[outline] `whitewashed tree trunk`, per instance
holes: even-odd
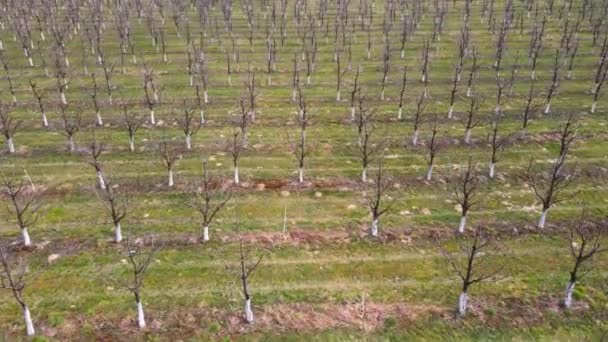
[[[96,117],[97,125],[99,126],[103,126],[103,122],[100,112],[98,112],[96,113]]]
[[[385,92],[383,89],[381,92],[381,100],[383,101],[384,100],[384,96]]]
[[[35,335],[35,331],[31,316],[29,309],[25,304],[22,309],[23,310],[23,314],[26,327],[26,332],[27,336],[31,336]]]
[[[464,233],[464,232],[466,225],[466,215],[462,216],[461,217],[460,224],[458,230],[459,233]]]
[[[14,143],[12,137],[11,137],[7,139],[7,144],[9,152],[10,154],[15,153],[15,148]]]
[[[472,90],[471,87],[469,87],[467,88],[466,97],[470,97],[471,95]]]
[[[303,168],[299,168],[298,170],[299,182],[302,183],[304,182],[304,172]]]
[[[189,86],[192,87],[193,85],[193,75],[190,75],[189,78]]]
[[[489,178],[492,179],[494,178],[495,174],[495,163],[490,163],[489,170]]]
[[[453,115],[453,105],[450,105],[448,112],[448,119],[452,119]]]
[[[34,67],[34,65],[33,61],[31,57],[28,57],[28,63],[30,67]]]
[[[173,171],[171,168],[169,171],[168,185],[169,187],[173,187],[174,186],[174,182]]]
[[[186,135],[186,148],[187,150],[191,150],[192,149],[191,136],[192,135]]]
[[[459,301],[458,312],[460,316],[464,316],[466,313],[467,308],[468,304],[468,295],[466,292],[462,292],[459,297]]]
[[[530,75],[532,80],[535,80],[536,78],[536,72],[537,71],[533,70],[531,71],[531,75]]]
[[[115,242],[117,243],[121,242],[123,238],[122,235],[121,225],[119,221],[118,223],[115,224]]]
[[[205,104],[209,103],[208,97],[208,93],[207,90],[204,90],[204,103],[207,103]]]
[[[569,281],[567,285],[564,297],[564,307],[566,308],[570,308],[572,304],[573,291],[575,286],[575,282],[571,282]]]
[[[355,118],[355,107],[353,106],[351,106],[351,120],[353,120],[354,122]]]
[[[210,237],[209,239],[209,228],[208,226],[204,226],[203,229],[203,240],[204,242],[209,241]]]
[[[253,323],[254,321],[254,315],[251,306],[251,298],[249,298],[245,300],[245,318],[247,323]]]
[[[549,102],[548,102],[545,107],[544,112],[544,114],[549,114],[550,112],[550,107],[551,103]]]
[[[201,119],[201,125],[204,125],[205,123],[205,119],[204,110],[201,109],[200,113]]]
[[[596,105],[597,105],[596,101],[593,101],[591,108],[591,113],[595,113],[596,109]]]
[[[336,96],[336,101],[339,102],[340,102],[341,98],[340,96],[340,92],[338,89]]]
[[[427,172],[426,176],[426,180],[429,181],[432,179],[433,167],[435,165],[430,165]]]
[[[63,105],[67,105],[67,100],[64,92],[62,91],[60,94],[61,101]]]
[[[366,167],[363,167],[362,172],[362,176],[361,178],[362,182],[366,182],[367,180],[367,171]]]
[[[98,184],[100,189],[105,190],[106,188],[106,186],[103,174],[101,171],[99,171],[97,172]]]
[[[467,129],[465,133],[465,138],[464,140],[466,144],[470,144],[471,140],[471,130],[469,129]]]
[[[134,142],[134,138],[130,136],[129,139],[129,148],[132,153],[135,149]]]
[[[73,153],[75,150],[75,145],[74,141],[73,136],[70,136],[68,139],[68,141],[69,151]]]
[[[548,213],[548,209],[542,211],[540,218],[538,222],[538,228],[542,229],[543,228],[544,228],[546,220],[546,217]]]
[[[418,142],[419,134],[419,129],[416,129],[414,132],[412,139],[412,145],[416,146]]]
[[[155,119],[155,115],[154,110],[150,110],[150,123],[153,125],[157,124],[156,123]]]
[[[372,237],[377,237],[378,235],[379,226],[379,222],[378,218],[373,218],[372,223],[371,229],[370,233]]]
[[[25,246],[31,246],[31,242],[30,237],[28,232],[27,227],[23,227],[21,230],[23,241]]]
[[[403,109],[400,105],[398,112],[398,120],[402,120],[402,109]]]
[[[145,317],[143,307],[141,300],[137,302],[138,320],[138,325],[140,329],[144,329],[146,326]]]
[[[402,60],[405,56],[405,51],[403,48],[401,51],[401,55],[400,56]]]
[[[47,128],[49,124],[48,125],[48,120],[45,112],[41,112],[42,121],[43,127]]]
[[[238,166],[235,166],[234,173],[234,182],[235,184],[239,184],[239,171]]]
[[[296,100],[296,91],[295,87],[292,91],[292,101],[295,102]]]
[[[309,86],[311,83],[311,78],[309,74],[307,77],[307,80],[306,82]]]

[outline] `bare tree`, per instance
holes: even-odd
[[[413,126],[412,145],[417,147],[419,137],[420,129],[422,122],[422,116],[426,108],[425,95],[421,94],[418,98],[416,104],[416,108],[413,119]]]
[[[476,114],[481,106],[482,104],[481,97],[478,95],[474,95],[470,97],[470,103],[466,118],[464,120],[463,124],[465,128],[465,133],[464,140],[465,144],[471,144],[471,138],[472,130],[476,127],[480,125],[482,121],[476,118]]]
[[[535,81],[533,79],[530,83],[530,87],[526,101],[526,106],[522,115],[522,129],[524,138],[527,134],[527,131],[531,121],[538,111],[539,111],[540,107],[535,101],[535,96],[534,98],[535,93],[534,88]]]
[[[407,67],[406,65],[403,69],[402,84],[399,96],[399,101],[398,116],[397,120],[402,120],[403,104],[403,102],[405,91],[407,80]]]
[[[427,156],[426,156],[428,168],[425,179],[428,181],[431,181],[434,167],[435,163],[435,159],[437,154],[440,149],[440,144],[438,134],[438,121],[435,117],[431,123],[431,134],[427,142],[426,141]]]
[[[495,172],[495,168],[496,164],[499,160],[499,153],[503,150],[505,145],[507,144],[511,137],[511,135],[500,135],[500,125],[502,121],[503,117],[503,113],[499,112],[498,114],[494,114],[490,122],[490,128],[489,139],[491,149],[491,153],[489,169],[489,178],[494,180]]]
[[[477,226],[473,232],[462,235],[458,240],[458,245],[457,250],[451,250],[446,246],[437,241],[440,251],[449,264],[454,273],[461,279],[462,286],[458,304],[458,316],[465,316],[468,306],[469,292],[472,285],[479,283],[494,277],[502,271],[503,266],[499,264],[489,264],[497,255],[501,253],[500,247],[485,234],[481,226]]]
[[[91,73],[92,86],[91,99],[92,97],[93,104],[95,111],[96,121],[96,125],[101,126],[103,126],[103,121],[100,112],[100,108],[98,98],[98,88],[96,80],[95,73]]]
[[[49,124],[47,118],[43,100],[46,96],[46,91],[42,90],[43,91],[38,91],[37,88],[37,84],[33,82],[30,79],[29,83],[35,98],[38,104],[41,116],[42,122],[43,127],[48,128]]]
[[[547,93],[545,104],[544,114],[550,114],[550,107],[552,98],[558,87],[560,82],[560,76],[559,74],[562,63],[561,58],[561,52],[558,50],[556,50],[555,58],[553,68],[552,81]]]
[[[158,89],[154,81],[154,74],[152,69],[148,65],[144,63],[144,81],[143,85],[145,98],[145,102],[150,112],[150,124],[155,125],[156,123],[154,110],[159,101]]]
[[[135,151],[135,134],[143,124],[145,122],[145,118],[137,112],[130,112],[127,110],[127,106],[123,104],[120,107],[123,115],[123,119],[128,132],[129,140],[129,148],[131,152]]]
[[[38,212],[40,208],[40,193],[36,191],[31,185],[31,183],[22,178],[18,180],[13,179],[16,177],[8,177],[2,174],[2,195],[10,202],[9,211],[15,218],[21,232],[24,245],[29,248],[32,244],[28,231],[28,228],[35,224],[38,219]]]
[[[95,134],[95,130],[93,128],[92,133],[92,139],[91,141],[83,152],[83,157],[89,165],[90,164],[94,168],[98,181],[98,185],[101,190],[105,190],[106,186],[105,177],[103,171],[102,163],[100,159],[101,155],[105,151],[106,147],[104,143],[98,141]]]
[[[192,136],[198,132],[201,127],[195,118],[194,111],[193,109],[187,106],[186,99],[183,102],[183,115],[177,118],[177,122],[179,126],[185,135],[185,146],[188,151],[192,150]]]
[[[370,235],[373,237],[377,237],[379,232],[379,220],[381,216],[391,209],[394,201],[388,197],[387,193],[392,185],[392,181],[389,175],[387,175],[383,169],[383,159],[381,156],[378,160],[378,170],[373,178],[373,182],[366,184],[367,188],[365,195],[366,201],[372,217],[372,223],[370,231]]]
[[[232,158],[233,165],[234,169],[234,183],[239,185],[240,180],[239,175],[239,171],[238,162],[240,158],[242,152],[244,148],[244,144],[242,134],[236,128],[233,132],[231,137],[227,143],[227,148]]]
[[[455,177],[450,177],[449,182],[451,185],[454,199],[461,206],[461,218],[458,230],[459,233],[464,233],[465,227],[466,227],[467,215],[470,209],[478,204],[478,199],[479,189],[482,179],[476,164],[472,161],[472,157],[469,157],[466,167],[460,174]]]
[[[164,135],[162,140],[158,146],[158,150],[162,163],[168,172],[168,186],[173,188],[174,184],[174,168],[179,156],[177,148],[172,143],[168,142],[166,137]]]
[[[237,265],[226,265],[227,269],[238,274],[241,285],[242,292],[245,300],[244,310],[245,316],[244,314],[245,321],[249,324],[254,323],[254,314],[251,305],[252,296],[250,288],[250,279],[253,273],[260,264],[264,256],[264,252],[260,252],[257,256],[252,256],[252,249],[245,246],[243,238],[240,231],[240,224],[238,218],[236,206],[235,208],[235,228],[238,240],[239,257]]]
[[[359,65],[356,70],[355,78],[354,79],[353,84],[353,88],[351,92],[350,102],[351,108],[351,120],[355,121],[355,117],[356,95],[359,91],[359,87],[358,82],[360,69]]]
[[[569,272],[569,278],[564,295],[563,304],[564,308],[570,308],[572,304],[573,291],[577,282],[578,282],[591,271],[589,264],[595,255],[602,253],[608,250],[608,249],[602,246],[602,238],[605,234],[605,229],[602,225],[590,222],[586,218],[584,208],[578,222],[569,224],[569,247],[571,256],[573,263],[571,270]]]
[[[0,288],[11,291],[13,296],[20,306],[22,310],[25,323],[27,336],[31,336],[35,335],[35,330],[29,309],[24,298],[23,293],[29,283],[31,283],[37,275],[36,273],[28,273],[29,268],[27,260],[21,256],[16,260],[13,260],[8,249],[4,245],[0,245],[0,263],[2,267],[0,270]]]
[[[201,180],[197,183],[195,183],[196,188],[192,191],[191,204],[202,216],[203,220],[202,224],[203,230],[202,238],[203,242],[209,241],[209,227],[216,215],[227,203],[232,198],[233,192],[232,186],[227,188],[219,184],[220,181],[213,178],[208,174],[207,167],[207,160],[203,158],[203,166]]]
[[[377,110],[375,108],[369,109],[364,107],[364,98],[360,94],[358,108],[356,116],[355,123],[357,129],[358,141],[358,150],[362,168],[361,181],[363,182],[367,182],[367,167],[372,162],[374,157],[382,148],[382,144],[376,143],[373,138],[376,127],[373,122]]]
[[[0,63],[2,64],[5,74],[8,85],[9,91],[12,97],[12,101],[13,105],[16,105],[17,103],[16,93],[15,88],[13,83],[13,79],[10,72],[10,67],[8,62],[6,56],[4,56],[3,50],[0,49]]]
[[[309,122],[309,115],[305,98],[301,88],[298,88],[299,96],[299,109],[297,113],[297,122],[299,129],[299,138],[290,139],[291,141],[292,152],[296,158],[298,163],[298,183],[304,183],[304,166],[305,160],[309,153],[306,140],[306,132]]]
[[[141,296],[141,291],[143,286],[146,273],[155,256],[162,246],[154,241],[150,246],[146,247],[141,244],[134,243],[129,229],[126,240],[125,246],[120,251],[122,255],[126,255],[130,269],[130,279],[126,281],[122,280],[115,281],[119,285],[126,289],[133,294],[136,304],[138,315],[138,326],[141,331],[146,328],[145,316]]]
[[[123,240],[121,224],[122,220],[126,217],[129,204],[129,199],[126,195],[117,193],[119,185],[114,183],[111,178],[106,178],[106,188],[96,190],[97,195],[104,207],[113,224],[114,230],[114,242],[119,243]]]
[[[22,121],[20,120],[16,120],[10,115],[8,106],[7,106],[0,102],[0,131],[4,137],[8,150],[10,154],[15,154],[15,147],[13,139],[14,135],[17,130],[21,125]]]
[[[565,165],[565,158],[557,158],[551,165],[549,170],[534,170],[534,159],[531,159],[527,170],[526,177],[528,182],[532,188],[536,197],[542,202],[542,212],[538,224],[538,228],[542,229],[545,225],[546,217],[550,208],[555,204],[562,202],[574,197],[579,193],[566,193],[565,191],[575,178],[576,174],[575,171],[566,170]]]
[[[61,103],[59,104],[61,114],[62,126],[64,132],[62,133],[67,139],[68,148],[71,153],[75,152],[75,148],[74,135],[80,130],[81,126],[81,116],[80,112],[72,113],[68,112],[68,105]]]

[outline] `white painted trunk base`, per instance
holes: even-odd
[[[205,119],[204,110],[202,110],[200,111],[201,121],[201,125],[204,125],[205,123]]]
[[[414,132],[412,139],[412,145],[416,146],[418,143],[419,134],[419,130],[417,128]]]
[[[153,125],[157,124],[156,123],[155,119],[155,115],[154,110],[150,110],[150,123]]]
[[[143,305],[140,300],[137,302],[138,320],[138,325],[140,329],[144,329],[146,326],[145,318],[144,314]]]
[[[31,246],[31,242],[30,237],[28,232],[27,227],[25,227],[21,229],[22,236],[23,240],[25,246]]]
[[[48,120],[46,115],[43,111],[41,114],[43,127],[48,127],[49,123],[48,125]]]
[[[429,181],[432,179],[433,167],[435,165],[430,165],[427,172],[426,176],[426,180]]]
[[[448,113],[448,119],[452,119],[453,115],[453,106],[452,104],[449,108]]]
[[[398,114],[398,120],[402,120],[402,107],[399,107]]]
[[[379,220],[376,218],[372,220],[372,224],[370,234],[372,237],[376,237],[378,236],[379,226]]]
[[[362,182],[366,182],[367,180],[367,169],[364,167],[362,170],[362,179],[361,177]]]
[[[355,118],[355,107],[353,106],[351,106],[351,120],[353,120],[354,122]]]
[[[122,235],[121,226],[120,222],[115,225],[114,234],[115,232],[115,242],[117,243],[121,242],[123,238]]]
[[[191,137],[190,135],[186,135],[186,142],[185,140],[186,148],[187,150],[191,150],[192,148]]]
[[[467,220],[466,216],[462,216],[460,222],[458,230],[459,233],[464,233],[464,232],[466,225],[466,220]]]
[[[27,306],[23,306],[23,314],[26,327],[26,332],[27,336],[31,336],[35,335],[35,331],[31,317],[30,311],[29,310]]]
[[[570,308],[572,304],[573,291],[575,286],[575,282],[568,282],[565,293],[564,298],[564,307],[566,308]]]
[[[169,170],[168,185],[169,187],[173,187],[174,185],[174,181],[173,170]]]
[[[544,114],[548,114],[550,113],[550,109],[551,103],[549,103],[551,102],[547,103],[544,110]]]
[[[69,149],[70,152],[74,152],[75,150],[75,144],[72,136],[71,135],[68,139],[68,143]]]
[[[468,295],[466,292],[462,292],[459,297],[459,302],[458,311],[459,315],[464,316],[466,313],[467,308],[468,304]]]
[[[489,170],[489,178],[493,179],[495,175],[495,163],[490,163]]]
[[[465,133],[465,138],[464,140],[466,144],[470,144],[471,142],[471,130],[469,129],[467,129]]]
[[[101,171],[99,171],[97,172],[98,184],[100,189],[104,190],[106,189],[106,185],[105,182],[104,177]]]
[[[239,184],[239,170],[237,165],[234,170],[234,182],[235,184]]]
[[[96,122],[98,126],[103,126],[103,121],[100,113],[98,111],[96,114]]]
[[[303,168],[299,168],[298,170],[299,182],[302,183],[304,182],[304,172]]]
[[[204,242],[209,241],[210,237],[209,239],[209,228],[208,226],[204,226],[203,229],[203,240]]]
[[[245,300],[245,319],[247,323],[253,323],[254,321],[254,315],[251,306],[251,298]]]
[[[548,209],[542,212],[538,222],[538,228],[542,229],[543,227],[544,229],[547,213],[548,215]]]
[[[591,109],[591,113],[595,113],[596,109],[596,106],[597,104],[595,100],[592,104]]]
[[[133,137],[129,137],[129,148],[132,153],[135,149],[134,143],[134,139]]]
[[[12,137],[7,139],[7,144],[9,152],[10,154],[15,153],[15,148],[14,143]]]

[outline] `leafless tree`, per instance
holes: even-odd
[[[310,119],[306,101],[304,94],[301,88],[298,88],[299,98],[299,108],[297,112],[297,124],[299,128],[299,137],[291,139],[291,145],[292,151],[298,163],[298,183],[304,183],[304,168],[305,160],[309,153],[309,150],[307,146],[306,136],[306,132]]]
[[[565,192],[570,184],[574,181],[576,175],[575,170],[567,170],[565,166],[565,156],[556,158],[548,170],[539,170],[535,169],[534,159],[531,160],[527,169],[526,177],[528,182],[533,190],[535,195],[542,204],[542,212],[538,224],[538,228],[544,228],[547,214],[549,210],[553,205],[575,197],[579,193],[575,192],[569,193]]]
[[[138,326],[140,330],[146,329],[146,323],[143,305],[141,297],[141,291],[144,284],[144,279],[150,265],[161,248],[161,244],[154,242],[149,246],[145,246],[134,242],[129,229],[124,247],[119,250],[122,255],[126,255],[130,269],[129,271],[130,275],[127,281],[121,279],[115,280],[110,278],[120,286],[126,289],[133,294],[136,304],[138,315]]]
[[[15,88],[13,83],[13,79],[11,75],[10,68],[8,61],[2,50],[0,50],[0,62],[2,65],[5,72],[5,76],[8,84],[9,91],[12,97],[12,101],[13,105],[16,105],[17,103],[16,93]]]
[[[442,254],[449,264],[454,273],[460,278],[462,285],[461,293],[459,297],[458,310],[459,316],[465,316],[468,306],[469,292],[472,285],[479,283],[492,278],[499,274],[503,269],[502,265],[492,262],[501,252],[500,247],[488,236],[484,232],[482,226],[477,226],[473,232],[464,234],[457,240],[458,244],[457,250],[451,250],[445,245],[438,241],[436,241]]]
[[[250,279],[253,273],[261,263],[264,256],[264,252],[259,252],[257,256],[253,255],[253,250],[249,247],[245,246],[245,243],[240,231],[240,225],[237,213],[237,209],[235,206],[235,228],[238,240],[238,244],[239,256],[236,264],[230,265],[226,265],[227,270],[237,273],[240,281],[242,292],[245,300],[244,311],[244,315],[245,321],[249,324],[254,324],[254,315],[251,304],[252,296],[250,286]]]
[[[417,147],[419,137],[420,129],[422,122],[422,117],[426,107],[425,96],[423,92],[418,98],[416,104],[416,108],[413,119],[413,126],[412,145]]]
[[[373,178],[373,182],[367,183],[366,186],[367,188],[365,194],[366,201],[372,217],[372,223],[370,231],[370,235],[373,237],[377,237],[379,233],[379,220],[381,216],[391,209],[394,202],[387,194],[392,186],[392,181],[390,176],[386,174],[383,168],[383,157],[378,157],[378,168]]]
[[[491,153],[489,169],[489,178],[494,180],[495,172],[495,168],[496,164],[499,160],[499,153],[504,149],[505,145],[510,141],[511,135],[501,135],[500,129],[503,117],[503,113],[502,112],[493,115],[490,121],[489,144],[490,142]]]
[[[15,133],[22,124],[22,120],[17,120],[8,112],[10,111],[9,107],[4,104],[0,102],[0,131],[4,137],[6,142],[7,147],[10,154],[15,154],[15,148],[13,138]]]
[[[105,177],[103,171],[103,167],[102,163],[100,159],[106,148],[105,143],[101,142],[96,138],[95,129],[92,129],[92,138],[91,142],[87,145],[86,149],[82,153],[84,158],[87,163],[93,167],[96,173],[99,188],[102,190],[106,190],[106,186]]]
[[[478,95],[474,95],[470,97],[470,103],[466,118],[465,118],[463,123],[465,128],[465,133],[464,140],[465,144],[471,144],[471,138],[472,130],[477,126],[481,125],[482,121],[477,118],[476,115],[480,108],[482,104],[482,98]]]
[[[202,97],[201,96],[201,86],[198,84],[195,85],[196,94],[197,106],[200,112],[200,124],[203,125],[205,124],[205,103]]]
[[[482,184],[482,178],[476,164],[473,162],[472,157],[469,157],[465,168],[457,176],[448,178],[451,185],[453,197],[460,206],[461,210],[461,218],[458,230],[459,233],[464,233],[466,227],[467,215],[470,209],[478,205],[478,198],[481,182]]]
[[[403,69],[402,84],[399,96],[399,102],[398,115],[397,119],[402,121],[403,103],[406,86],[407,80],[407,67],[406,65]]]
[[[156,125],[155,115],[154,111],[155,107],[159,102],[158,88],[154,80],[154,74],[152,69],[144,62],[144,80],[143,84],[145,99],[146,104],[150,112],[150,122],[152,125]]]
[[[385,88],[388,81],[389,71],[390,63],[389,65],[390,53],[390,47],[387,39],[384,50],[383,55],[382,73],[383,72],[381,83],[381,100],[385,100],[384,99]]]
[[[30,182],[25,180],[22,176],[18,181],[13,177],[2,175],[2,195],[9,203],[9,211],[15,218],[21,232],[24,245],[28,247],[32,245],[30,237],[28,232],[28,228],[35,224],[39,218],[38,213],[41,201],[40,193],[34,189]]]
[[[46,128],[48,128],[49,124],[47,118],[44,103],[43,101],[46,96],[46,91],[44,90],[37,90],[37,84],[33,82],[30,79],[29,83],[35,98],[38,104],[41,116],[42,122],[42,126]]]
[[[351,110],[351,120],[355,121],[355,114],[356,98],[356,94],[359,92],[360,88],[358,83],[359,79],[360,67],[358,66],[356,70],[356,71],[353,83],[353,88],[351,92],[350,100]]]
[[[122,220],[126,217],[130,201],[126,194],[118,194],[119,185],[114,183],[113,179],[110,177],[105,178],[106,185],[105,189],[96,189],[96,193],[99,199],[107,213],[107,214],[112,221],[114,229],[114,242],[119,243],[123,240],[121,224]]]
[[[92,86],[91,99],[92,97],[93,104],[95,111],[96,121],[96,125],[101,126],[103,126],[103,121],[100,112],[100,108],[98,98],[98,88],[96,80],[95,73],[91,73]]]
[[[168,186],[173,188],[174,184],[174,168],[179,158],[177,147],[170,143],[164,135],[162,140],[158,146],[158,150],[163,166],[167,169],[168,173]]]
[[[238,163],[242,152],[244,148],[244,139],[240,131],[234,129],[231,137],[227,143],[227,148],[232,158],[233,165],[234,169],[234,184],[239,184],[240,180],[239,175],[239,170]]]
[[[567,309],[571,307],[572,303],[573,292],[576,284],[591,271],[590,263],[596,255],[606,252],[608,249],[602,246],[602,237],[606,235],[605,227],[600,224],[594,223],[587,219],[585,209],[583,209],[580,217],[577,222],[570,223],[568,227],[569,231],[569,247],[571,256],[573,263],[571,270],[569,272],[569,280],[567,284],[562,305]]]
[[[376,128],[373,122],[374,121],[374,117],[377,112],[376,108],[366,108],[364,104],[364,97],[360,95],[358,108],[355,121],[355,125],[357,130],[358,142],[358,150],[362,168],[361,181],[365,183],[367,180],[367,168],[374,158],[382,148],[383,144],[375,141],[374,133]]]
[[[0,270],[0,288],[11,291],[13,296],[20,306],[22,310],[25,324],[27,337],[35,335],[35,331],[30,312],[23,295],[26,288],[40,273],[35,273],[29,272],[29,268],[28,261],[22,256],[15,258],[11,256],[8,248],[4,245],[0,245],[0,263],[2,267]]]
[[[135,134],[144,123],[145,119],[143,115],[136,111],[129,112],[126,105],[124,104],[120,106],[123,115],[123,119],[125,123],[127,129],[129,140],[129,149],[131,152],[135,151]]]
[[[182,105],[183,109],[183,115],[177,118],[177,122],[180,128],[185,134],[185,146],[188,151],[192,150],[192,136],[198,132],[201,127],[195,118],[194,110],[188,106],[185,100],[184,100]]]
[[[558,87],[560,82],[560,69],[562,64],[561,57],[561,52],[558,50],[556,50],[555,58],[553,67],[552,80],[551,84],[548,90],[546,99],[545,104],[544,114],[550,114],[550,107],[552,98]]]
[[[480,66],[478,64],[478,54],[474,46],[473,45],[471,55],[472,61],[471,68],[469,72],[469,75],[467,83],[467,89],[466,96],[469,97],[472,95],[473,87],[477,77],[479,70]]]
[[[426,156],[428,168],[425,179],[428,181],[431,181],[436,156],[441,146],[438,135],[438,121],[435,117],[431,123],[431,134],[426,144],[427,156]]]
[[[192,191],[191,204],[202,216],[203,220],[202,225],[203,229],[202,234],[202,241],[204,242],[209,241],[209,227],[213,221],[217,213],[224,208],[224,207],[232,197],[233,193],[232,187],[226,187],[221,184],[221,180],[216,180],[208,174],[207,167],[207,160],[203,159],[203,163],[202,175],[199,181],[193,185],[197,187]]]
[[[534,88],[535,82],[533,79],[530,83],[530,87],[526,101],[526,106],[522,115],[522,129],[524,138],[527,134],[527,131],[531,121],[538,112],[541,106],[535,101],[535,92]]]
[[[594,77],[594,85],[592,89],[593,98],[593,102],[591,108],[591,113],[595,113],[597,104],[602,87],[608,78],[608,31],[604,38],[599,60],[596,71]]]
[[[75,152],[75,148],[74,135],[80,130],[82,121],[80,112],[73,113],[68,111],[68,105],[61,103],[59,105],[62,123],[63,134],[67,139],[68,148],[71,153]]]

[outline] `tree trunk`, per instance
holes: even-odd
[[[105,179],[104,181],[103,173],[101,171],[97,171],[98,184],[100,189],[105,190],[106,188]]]
[[[31,336],[35,335],[35,331],[31,317],[31,315],[27,305],[24,305],[22,309],[23,310],[23,314],[26,327],[26,332],[27,336]]]
[[[129,138],[129,148],[132,153],[135,149],[134,143],[134,139],[131,135]]]
[[[458,230],[459,233],[464,233],[465,228],[466,224],[466,215],[462,215],[464,216],[461,216],[460,224]]]
[[[303,183],[304,181],[304,172],[303,168],[300,167],[298,170],[299,179],[299,183]]]
[[[67,105],[67,100],[64,92],[62,91],[60,94],[61,101],[63,105]]]
[[[47,117],[45,112],[41,112],[42,121],[43,127],[47,128],[49,126]]]
[[[208,97],[208,93],[207,90],[204,90],[204,103],[207,103],[205,104],[209,103]]]
[[[419,133],[419,129],[416,129],[414,132],[412,139],[412,145],[416,146],[418,142]]]
[[[467,129],[465,132],[465,137],[464,141],[466,144],[470,144],[471,142],[471,129]]]
[[[341,98],[340,97],[340,90],[338,90],[336,96],[336,101],[339,102],[340,102]]]
[[[292,91],[292,101],[295,102],[296,100],[296,91],[295,87]]]
[[[234,171],[234,182],[235,184],[239,184],[239,171],[238,166],[235,166]]]
[[[192,148],[191,137],[192,136],[188,134],[187,136],[186,134],[186,148],[187,150],[191,150]]]
[[[538,228],[542,229],[543,227],[544,229],[547,214],[549,209],[544,209],[541,214],[540,218],[538,222]]]
[[[210,237],[209,239],[209,228],[206,224],[203,228],[203,240],[204,242],[209,241]]]
[[[460,316],[464,316],[466,313],[468,302],[468,295],[466,292],[462,292],[460,295],[459,300],[458,312]]]
[[[72,154],[75,150],[75,144],[73,138],[73,136],[69,136],[68,139],[69,152],[70,151]]]
[[[31,246],[31,242],[30,237],[28,232],[27,227],[23,227],[21,230],[23,241],[25,246]]]
[[[595,113],[596,109],[597,102],[595,101],[593,101],[591,108],[591,113]]]
[[[370,234],[373,237],[377,237],[378,235],[379,222],[378,218],[373,218],[372,223]]]
[[[169,187],[173,187],[174,186],[174,182],[173,171],[171,168],[169,171],[168,185]]]
[[[137,302],[138,319],[138,323],[139,329],[144,329],[146,326],[145,318],[144,314],[143,305],[141,302],[141,300]]]
[[[493,163],[490,163],[489,170],[489,177],[490,179],[494,179],[495,171],[495,163],[491,162]]]
[[[351,120],[353,120],[354,122],[355,118],[355,107],[353,106],[351,106]]]
[[[472,90],[471,87],[469,87],[467,88],[466,97],[470,97],[471,95]]]
[[[544,114],[549,114],[550,112],[550,107],[551,103],[549,102],[547,102],[547,103],[544,110]]]
[[[251,308],[251,298],[247,298],[245,301],[245,318],[246,322],[251,324],[252,323],[254,322],[254,316],[253,312]]]
[[[575,282],[569,281],[567,285],[564,297],[564,302],[563,304],[565,308],[570,308],[572,304],[572,300],[573,292],[575,286]]]
[[[204,111],[202,108],[200,112],[201,120],[201,125],[204,125],[205,123]]]
[[[123,239],[122,234],[121,226],[120,222],[119,222],[115,224],[115,241],[116,243],[120,243],[122,240]]]
[[[9,152],[10,154],[15,153],[15,149],[14,144],[12,137],[11,137],[7,139],[7,144]]]
[[[99,111],[98,113],[97,111],[96,115],[96,119],[98,127],[99,126],[103,126],[103,122],[102,118]]]
[[[402,120],[402,108],[403,110],[402,106],[400,106],[398,112],[398,120]]]
[[[432,177],[433,169],[433,165],[431,164],[428,169],[426,176],[426,180],[429,181],[431,181]]]
[[[450,105],[448,112],[448,119],[452,119],[453,115],[453,105]]]
[[[361,178],[362,182],[366,182],[367,180],[367,171],[366,167],[363,167],[362,172],[362,176]]]
[[[155,115],[154,110],[150,110],[150,123],[153,125],[157,124],[156,123],[155,119]]]

